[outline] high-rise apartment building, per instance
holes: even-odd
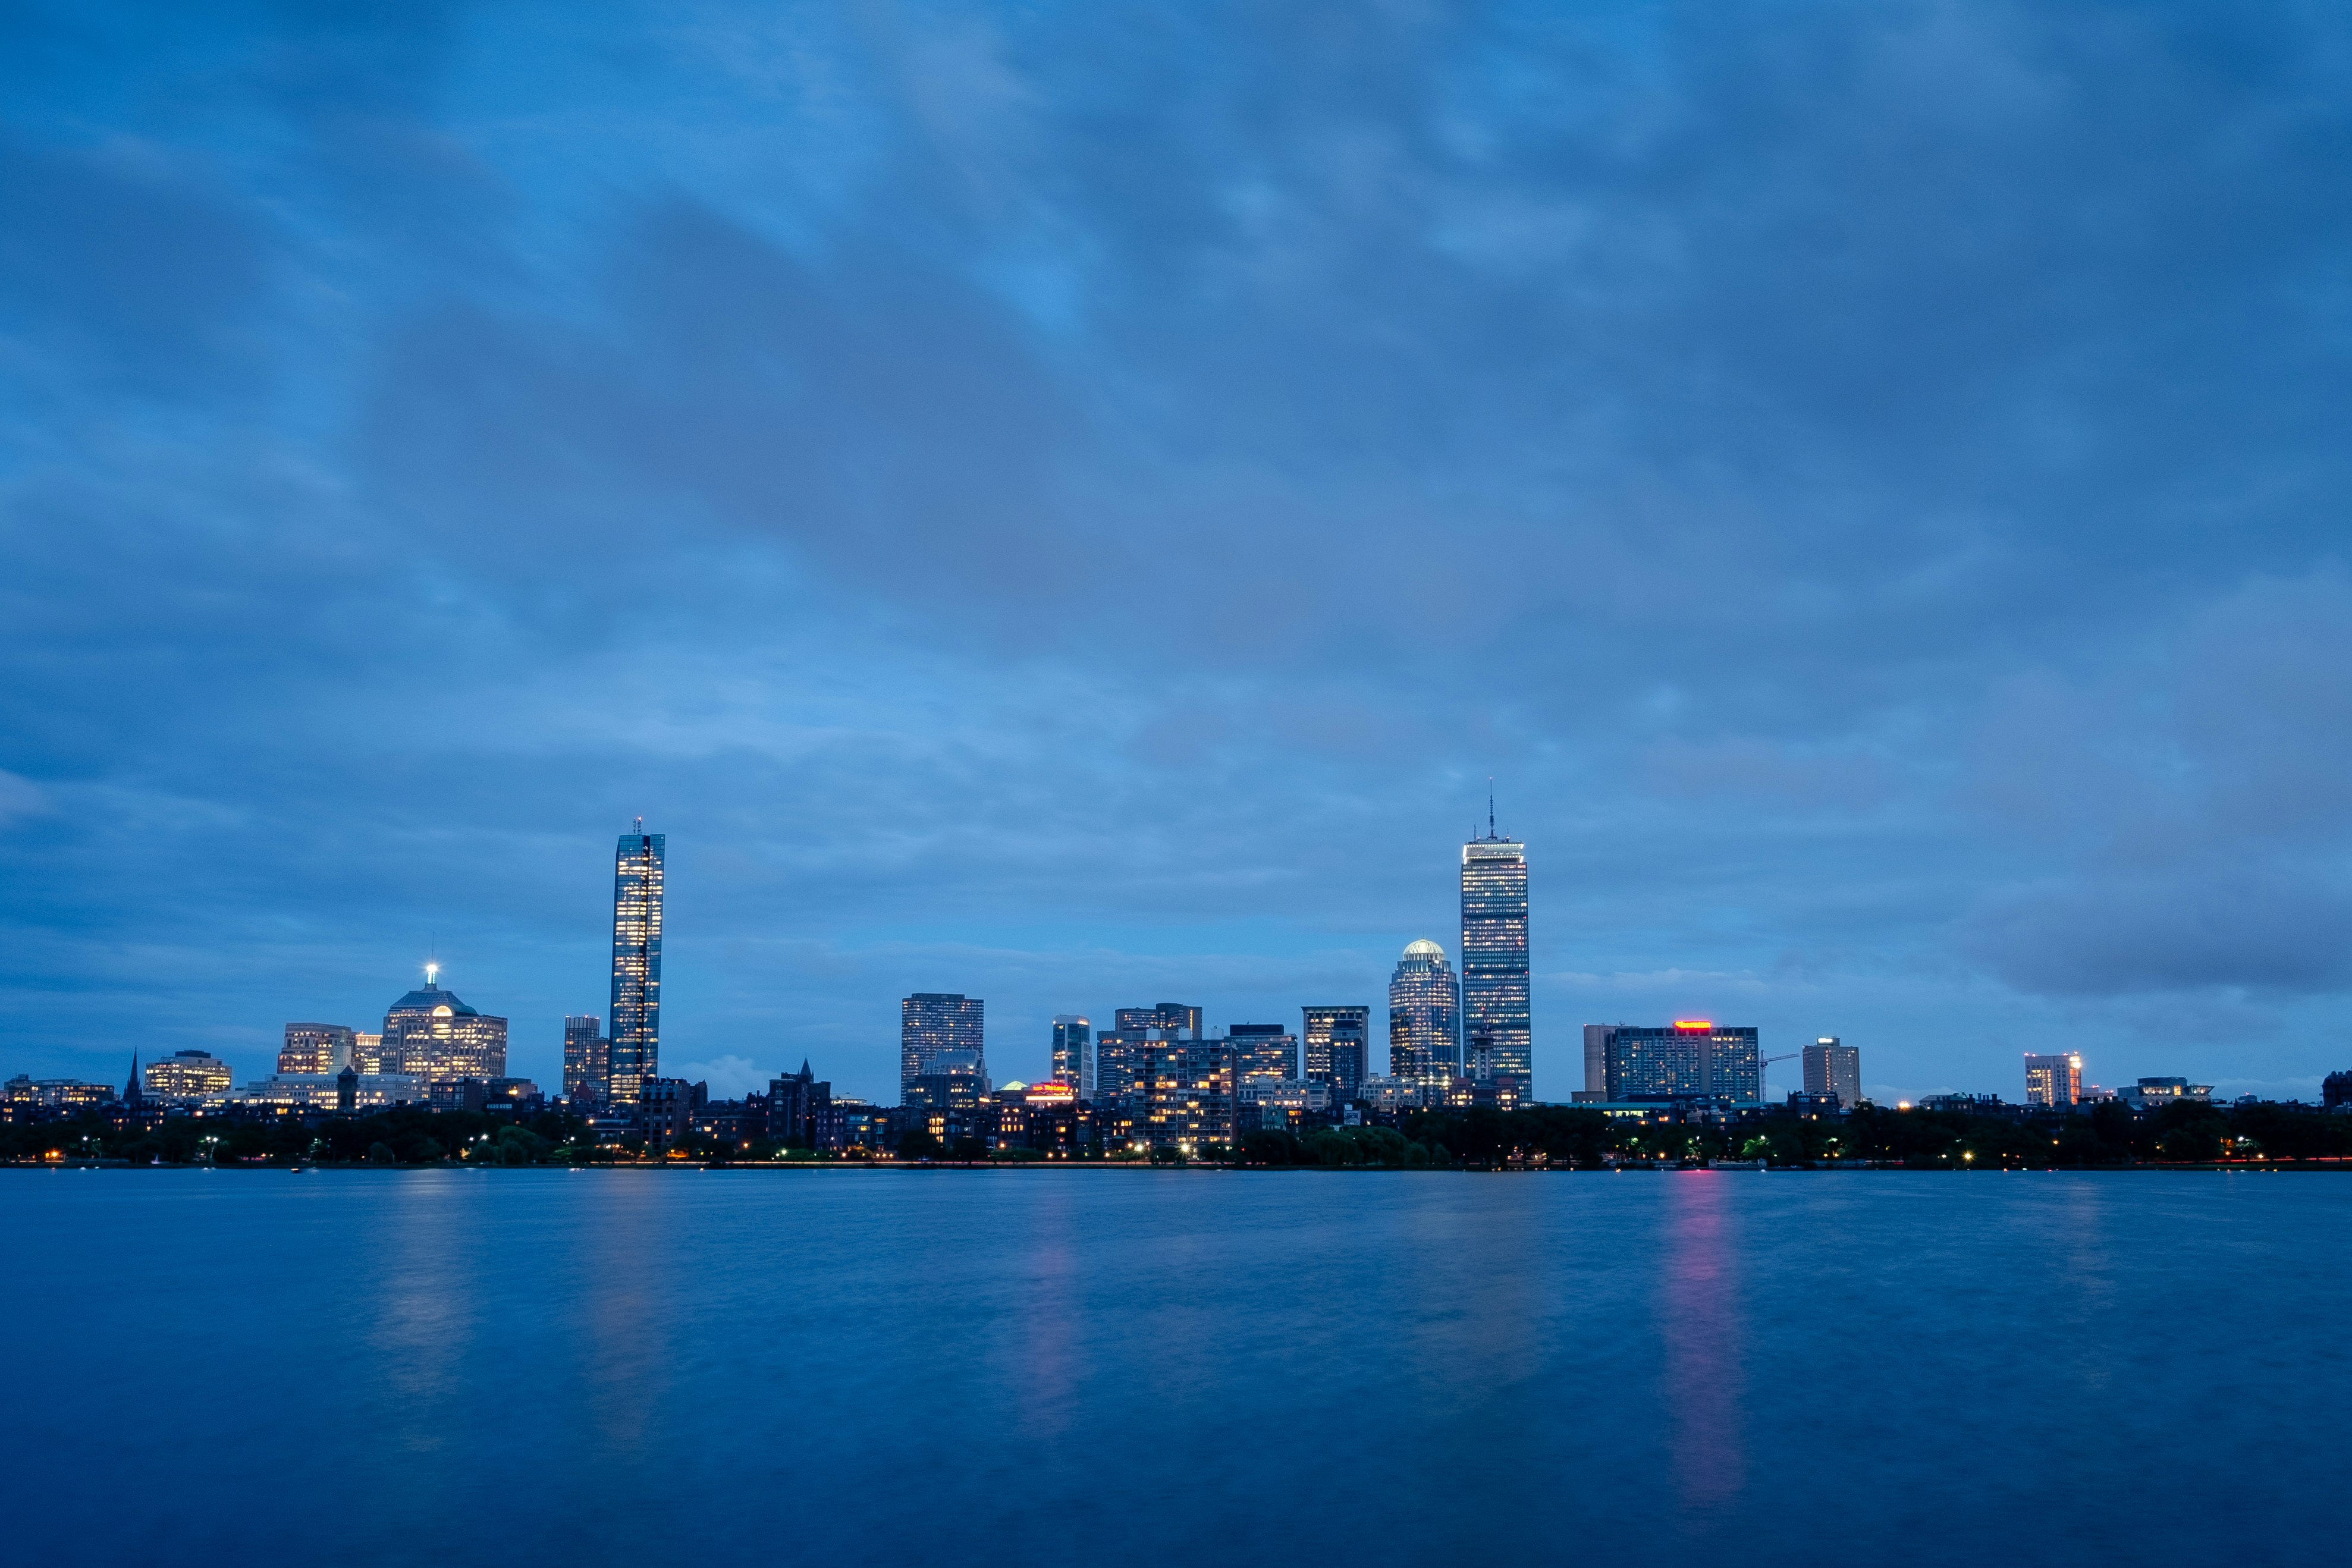
[[[451,992],[436,987],[437,965],[427,965],[427,986],[405,994],[386,1011],[380,1051],[384,1071],[424,1081],[501,1078],[506,1076],[508,1019],[479,1013]]]
[[[1303,1009],[1304,1081],[1328,1086],[1339,1103],[1351,1103],[1360,1096],[1364,1079],[1369,1075],[1369,1007],[1310,1007]]]
[[[1088,1018],[1078,1015],[1056,1015],[1052,1021],[1052,1078],[1075,1089],[1079,1099],[1091,1101],[1095,1096],[1097,1082],[1096,1050]]]
[[[1670,1027],[1612,1026],[1607,1041],[1606,1090],[1611,1102],[1696,1097],[1753,1103],[1759,1098],[1761,1078],[1758,1029],[1724,1026],[1703,1020],[1678,1020]]]
[[[609,1077],[609,1040],[604,1035],[602,1019],[593,1015],[576,1015],[564,1018],[562,1071],[562,1093],[566,1101],[576,1106],[602,1102]]]
[[[1457,1075],[1460,1064],[1460,986],[1440,944],[1423,938],[1408,945],[1394,970],[1390,989],[1389,1075],[1405,1083],[1442,1090]]]
[[[1804,1092],[1809,1094],[1836,1094],[1841,1110],[1851,1111],[1861,1103],[1858,1048],[1844,1047],[1837,1037],[1820,1037],[1814,1044],[1802,1048],[1801,1061]]]
[[[902,999],[901,1059],[901,1103],[912,1103],[906,1097],[918,1078],[947,1074],[952,1067],[978,1081],[981,1093],[986,1092],[983,999],[953,993],[915,993]],[[953,1060],[949,1053],[969,1053],[968,1061]]]
[[[1482,1035],[1491,1041],[1492,1074],[1515,1078],[1525,1093],[1531,1086],[1531,1006],[1528,932],[1528,889],[1526,845],[1496,834],[1490,804],[1489,834],[1463,845],[1461,867],[1461,1035],[1465,1040]]]
[[[2053,1106],[2071,1106],[2081,1098],[2083,1062],[2079,1053],[2024,1055],[2027,1103]]]
[[[1298,1080],[1298,1039],[1278,1024],[1236,1024],[1229,1026],[1225,1035],[1235,1052],[1235,1070],[1241,1079]]]
[[[1139,1120],[1143,1092],[1143,1047],[1154,1040],[1201,1039],[1203,1009],[1198,1006],[1163,1002],[1150,1008],[1122,1008],[1114,1012],[1115,1030],[1096,1036],[1096,1102],[1111,1108],[1129,1107]]]
[[[641,1102],[644,1086],[658,1077],[661,946],[667,835],[645,833],[641,817],[632,831],[619,835],[616,850],[607,1069],[604,1100],[607,1105],[635,1109]]]
[[[280,1074],[316,1074],[339,1072],[351,1064],[357,1031],[346,1026],[310,1022],[295,1022],[285,1025],[283,1044],[278,1058],[277,1071]]]
[[[1230,1040],[1201,1040],[1197,1034],[1180,1038],[1166,1030],[1154,1030],[1140,1048],[1134,1128],[1156,1147],[1176,1146],[1193,1152],[1211,1143],[1230,1145],[1238,1137],[1237,1054]]]

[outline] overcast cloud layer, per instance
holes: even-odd
[[[998,1078],[1042,1073],[1049,1015],[1182,998],[1221,1025],[1380,998],[1406,940],[1455,942],[1455,848],[1496,784],[1500,826],[1532,846],[1538,1093],[1580,1087],[1577,1025],[1702,1014],[1760,1025],[1772,1053],[1840,1033],[1878,1092],[2021,1091],[2021,1051],[2080,1048],[2098,1082],[2168,1072],[2288,1096],[2352,1061],[2352,27],[2337,6],[1963,5],[694,5],[13,7],[0,13],[0,614],[1,1071],[120,1077],[129,1052],[205,1046],[258,1077],[288,1019],[372,1022],[436,947],[454,989],[513,1021],[513,1070],[554,1082],[562,1013],[604,1010],[613,837],[637,813],[670,838],[664,1061],[731,1091],[806,1057],[843,1092],[894,1096],[897,998],[913,988],[984,995]]]

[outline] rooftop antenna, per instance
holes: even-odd
[[[1489,781],[1489,810],[1488,837],[1491,841],[1496,836],[1494,809],[1494,793],[1493,789],[1494,779],[1490,775]]]
[[[640,814],[634,819],[634,832],[635,836],[643,837],[643,827],[644,820]]]

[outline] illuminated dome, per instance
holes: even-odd
[[[1444,958],[1444,951],[1439,944],[1428,939],[1419,939],[1408,945],[1402,952],[1405,958],[1424,957]]]

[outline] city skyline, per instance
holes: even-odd
[[[432,12],[260,8],[96,29],[67,6],[8,14],[0,218],[42,243],[0,258],[0,502],[14,599],[0,624],[0,1031],[26,1070],[98,1079],[124,1050],[216,1049],[257,1070],[285,1019],[365,1019],[437,939],[469,1003],[515,1019],[514,1063],[552,1082],[560,1018],[605,1013],[611,889],[578,852],[643,813],[672,836],[660,1064],[820,1061],[876,1089],[891,1080],[890,999],[919,988],[984,995],[1025,1073],[1055,1013],[1182,994],[1242,1022],[1379,992],[1403,940],[1460,942],[1457,850],[1485,822],[1488,779],[1538,864],[1528,972],[1540,1094],[1582,1022],[1736,1016],[1785,1045],[1828,1033],[1863,1043],[1875,1085],[1912,1094],[2010,1083],[2017,1056],[2053,1046],[2250,1092],[2313,1093],[2352,985],[2352,733],[2339,711],[2352,646],[2343,333],[2342,18],[2322,8],[2089,14],[2075,7],[1696,12],[1634,7],[1582,24],[1507,8],[1362,9],[1335,45],[1283,9],[1207,13],[1168,36],[1110,14],[980,6],[964,28],[836,26],[719,0],[707,27],[651,11],[519,7],[478,28]]]

